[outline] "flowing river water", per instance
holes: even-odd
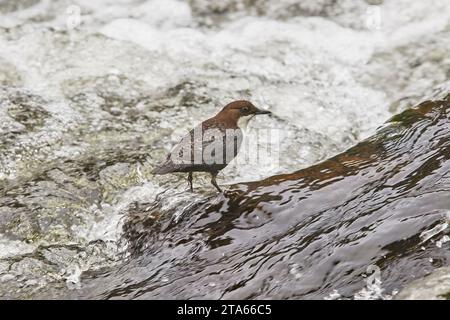
[[[449,260],[450,182],[450,96],[450,6],[447,0],[417,1],[323,0],[319,1],[175,0],[94,1],[2,0],[0,6],[0,298],[138,299],[155,298],[244,299],[388,299],[409,296],[398,292],[407,287],[410,296],[421,289],[420,278],[436,271],[447,277]],[[196,175],[194,193],[188,193],[185,175],[154,176],[150,172],[185,131],[215,113],[227,102],[243,98],[271,111],[274,116],[251,120],[245,137],[263,147],[271,138],[261,132],[278,132],[277,153],[263,155],[258,165],[246,162],[244,151],[217,179],[226,191],[220,195],[210,186],[208,176]],[[438,288],[442,281],[431,287],[447,298],[450,287]]]

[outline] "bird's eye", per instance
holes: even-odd
[[[243,108],[242,109],[243,112],[248,112],[249,108],[248,110],[248,107],[245,107]]]

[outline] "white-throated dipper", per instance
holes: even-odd
[[[193,191],[193,172],[209,172],[211,175],[211,182],[218,191],[222,192],[216,181],[216,177],[219,171],[226,167],[236,156],[241,144],[243,136],[241,128],[255,115],[266,114],[270,114],[270,111],[258,109],[249,101],[239,100],[228,104],[215,116],[206,120],[197,126],[184,136],[178,144],[168,154],[165,161],[152,172],[155,174],[163,174],[179,172],[184,172],[188,173],[188,179],[190,190]]]

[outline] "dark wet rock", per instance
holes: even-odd
[[[49,118],[50,114],[45,108],[46,101],[40,97],[29,92],[20,90],[10,89],[6,87],[0,87],[0,95],[3,97],[0,105],[4,114],[3,117],[10,118],[12,123],[18,123],[17,127],[25,129],[24,131],[31,131],[43,126],[47,118]],[[23,131],[18,129],[10,129],[9,131],[13,133]],[[10,119],[8,119],[3,118],[3,126],[5,121]]]
[[[134,207],[131,221],[125,225],[125,231],[139,258],[127,262],[127,269],[146,265],[130,277],[122,274],[120,283],[115,279],[107,285],[121,287],[109,293],[108,297],[160,298],[176,296],[186,298],[325,298],[335,290],[344,298],[364,298],[370,285],[366,285],[369,266],[380,269],[379,298],[387,298],[416,278],[425,275],[450,261],[448,251],[436,245],[437,238],[448,232],[445,227],[450,216],[450,182],[448,174],[450,166],[450,95],[446,99],[426,102],[393,118],[376,135],[339,155],[312,167],[289,174],[279,175],[260,181],[236,185],[223,194],[213,195],[185,209],[178,221],[161,206]],[[104,289],[90,292],[89,297],[103,297]],[[132,288],[144,278],[147,284],[138,286],[138,292]],[[94,281],[96,287],[104,287],[98,283]]]
[[[19,96],[13,98],[7,112],[10,117],[15,121],[21,124],[29,131],[33,130],[36,127],[42,126],[47,118],[49,117],[49,113],[45,109],[38,105],[29,102],[33,100]]]

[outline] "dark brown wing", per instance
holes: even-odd
[[[153,171],[157,174],[163,174],[171,172],[206,171],[212,172],[222,170],[236,156],[242,142],[242,132],[239,128],[235,129],[224,129],[219,126],[212,126],[206,122],[198,126],[185,135],[181,140],[169,153],[164,163]]]

